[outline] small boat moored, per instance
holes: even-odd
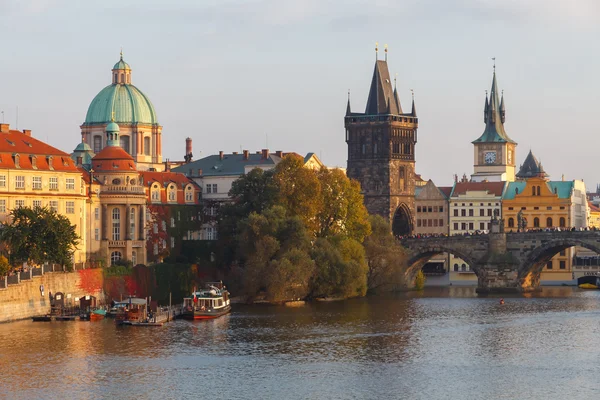
[[[594,273],[593,275],[586,275],[578,278],[577,281],[578,287],[582,289],[599,289],[600,287],[600,275],[598,275]]]
[[[210,282],[206,284],[206,288],[198,291],[194,290],[191,297],[183,299],[183,306],[181,314],[182,318],[195,320],[202,319],[212,319],[217,318],[230,312],[231,306],[229,293],[226,289],[222,282]]]

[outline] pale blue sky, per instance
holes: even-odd
[[[600,147],[597,117],[599,81],[600,2],[593,0],[260,0],[116,1],[0,0],[0,107],[8,124],[15,125],[15,109],[19,106],[19,128],[33,129],[33,135],[69,152],[77,145],[88,105],[96,94],[110,82],[110,70],[123,46],[126,61],[132,66],[132,82],[152,99],[163,127],[163,157],[182,160],[185,136],[193,137],[195,159],[221,151],[258,150],[264,147],[267,135],[269,149],[317,153],[329,165],[346,166],[343,118],[349,88],[354,110],[363,111],[374,64],[374,42],[388,43],[390,72],[398,74],[398,85],[404,109],[410,108],[410,88],[415,90],[420,123],[416,171],[439,185],[451,185],[453,174],[472,173],[473,149],[470,142],[482,134],[484,96],[491,83],[492,57],[496,57],[499,88],[504,91],[507,110],[506,131],[518,144],[517,159],[520,164],[531,147],[553,179],[583,179],[595,189]]]

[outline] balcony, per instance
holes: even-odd
[[[101,188],[101,192],[106,193],[121,193],[140,194],[145,195],[144,187],[140,186],[122,185],[108,185]]]
[[[126,247],[126,241],[124,240],[109,240],[108,242],[109,247]]]

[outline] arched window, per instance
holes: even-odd
[[[459,271],[459,266],[456,262],[454,265],[454,271],[457,272]]]
[[[534,220],[534,227],[539,228],[540,226],[540,222],[538,217],[535,217]]]
[[[112,265],[116,262],[122,259],[122,253],[118,251],[115,251],[111,253],[111,265]]]
[[[120,139],[120,146],[128,153],[130,153],[130,137],[128,136],[121,136]]]
[[[185,196],[185,201],[187,202],[191,202],[194,200],[193,197],[194,193],[193,189],[191,185],[189,185],[186,187]]]
[[[168,201],[172,202],[176,201],[176,189],[174,185],[170,185],[168,188]]]
[[[135,208],[132,207],[130,210],[130,232],[129,230],[131,240],[135,240],[135,217],[136,213],[135,212]]]
[[[562,227],[566,227],[566,222],[564,217],[561,217],[559,221],[559,226]]]
[[[513,228],[514,226],[514,218],[510,217],[508,220],[508,227]]]
[[[93,139],[93,149],[94,153],[97,153],[101,151],[102,147],[102,137],[98,135],[95,135]]]
[[[547,227],[551,227],[553,226],[552,224],[553,222],[551,217],[548,217],[546,221],[546,225]]]
[[[144,154],[149,156],[151,153],[150,137],[145,137],[144,140]]]
[[[532,186],[532,196],[535,196],[536,194],[536,190],[535,186]]]
[[[115,84],[118,83],[118,75],[116,72],[114,75],[114,82]]]
[[[120,83],[124,83],[125,82],[124,75],[122,72],[120,75]]]
[[[116,240],[114,241],[120,240],[120,209],[118,208],[114,208],[112,212],[113,227],[112,225],[113,230],[112,234],[113,238],[112,240]]]
[[[154,184],[151,189],[151,200],[152,202],[156,202],[160,201],[160,189],[158,184]]]
[[[466,264],[463,263],[461,266],[461,271],[464,271],[462,272],[466,271],[467,267]]]
[[[537,186],[537,196],[540,196],[540,186]]]
[[[137,255],[135,249],[133,252],[132,250],[131,258],[132,264],[135,266],[137,263]]]

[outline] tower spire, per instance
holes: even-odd
[[[347,103],[346,116],[350,115],[351,113],[350,96],[350,90],[348,90],[348,96]]]
[[[376,62],[378,59],[378,42],[376,42],[375,44]]]
[[[416,107],[415,102],[414,90],[412,89],[411,88],[412,101],[412,105],[411,114],[413,117],[417,117]]]

